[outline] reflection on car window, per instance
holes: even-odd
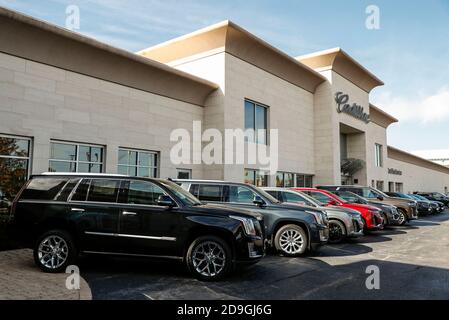
[[[236,203],[253,203],[253,201],[256,195],[252,190],[246,187],[238,186],[230,186],[229,189],[229,202]]]
[[[160,196],[165,194],[163,190],[158,186],[152,183],[145,181],[130,181],[128,192],[128,196],[127,201],[128,204],[151,205],[157,205],[157,201]]]

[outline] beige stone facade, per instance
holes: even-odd
[[[32,143],[29,174],[40,173],[49,170],[50,142],[60,141],[102,146],[104,150],[103,172],[116,173],[118,169],[118,150],[122,148],[155,152],[158,156],[158,176],[176,178],[179,169],[189,169],[193,178],[244,181],[245,169],[259,169],[260,165],[247,163],[228,165],[219,164],[177,165],[170,160],[170,150],[176,142],[170,142],[170,133],[182,127],[192,133],[193,121],[201,121],[203,129],[214,128],[223,133],[225,129],[245,128],[245,100],[260,105],[267,109],[267,130],[277,129],[279,133],[278,171],[313,178],[313,185],[350,183],[375,186],[407,192],[418,191],[433,191],[446,192],[449,185],[449,169],[388,147],[387,128],[397,120],[370,104],[370,90],[384,83],[339,48],[297,58],[290,57],[267,43],[228,21],[135,54],[122,51],[7,10],[0,10],[0,21],[22,38],[21,45],[13,45],[7,31],[0,31],[0,136],[29,138]],[[372,121],[366,121],[345,112],[338,112],[335,96],[338,91],[348,95],[348,103],[360,105]],[[341,165],[352,158],[363,164],[357,171],[343,175]],[[50,55],[43,54],[48,38],[61,46]],[[80,51],[77,61],[69,57],[64,48]],[[277,185],[276,176],[269,176],[267,185]],[[269,137],[263,148],[272,148]],[[40,43],[29,38],[31,33]],[[87,69],[82,59],[90,65]]]

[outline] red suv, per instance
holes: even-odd
[[[292,188],[292,189],[301,191],[309,195],[315,199],[320,202],[325,206],[339,206],[356,210],[360,212],[364,220],[366,230],[380,230],[384,228],[384,220],[382,216],[381,211],[377,208],[372,206],[360,204],[350,203],[344,200],[336,195],[324,190],[312,188]]]

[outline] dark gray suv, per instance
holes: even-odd
[[[233,207],[251,210],[260,213],[264,216],[266,238],[269,244],[279,252],[286,256],[298,256],[304,253],[308,250],[313,250],[327,242],[329,237],[328,219],[326,213],[322,210],[317,209],[294,204],[283,204],[263,190],[248,184],[218,181],[196,180],[177,180],[175,181],[203,202],[212,203],[220,203]]]

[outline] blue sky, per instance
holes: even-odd
[[[341,47],[385,82],[385,86],[373,90],[371,96],[372,102],[400,119],[400,123],[389,127],[389,144],[409,151],[427,149],[449,149],[449,0],[406,1],[402,0],[340,0],[288,1],[248,0],[244,1],[186,0],[181,1],[161,0],[39,0],[0,0],[0,4],[61,26],[65,26],[66,6],[73,4],[79,6],[81,16],[79,32],[130,51],[136,51],[156,44],[226,19],[233,21],[289,54],[295,56],[333,47]],[[368,5],[377,5],[380,10],[380,30],[371,30],[365,28],[366,15],[365,10]]]

